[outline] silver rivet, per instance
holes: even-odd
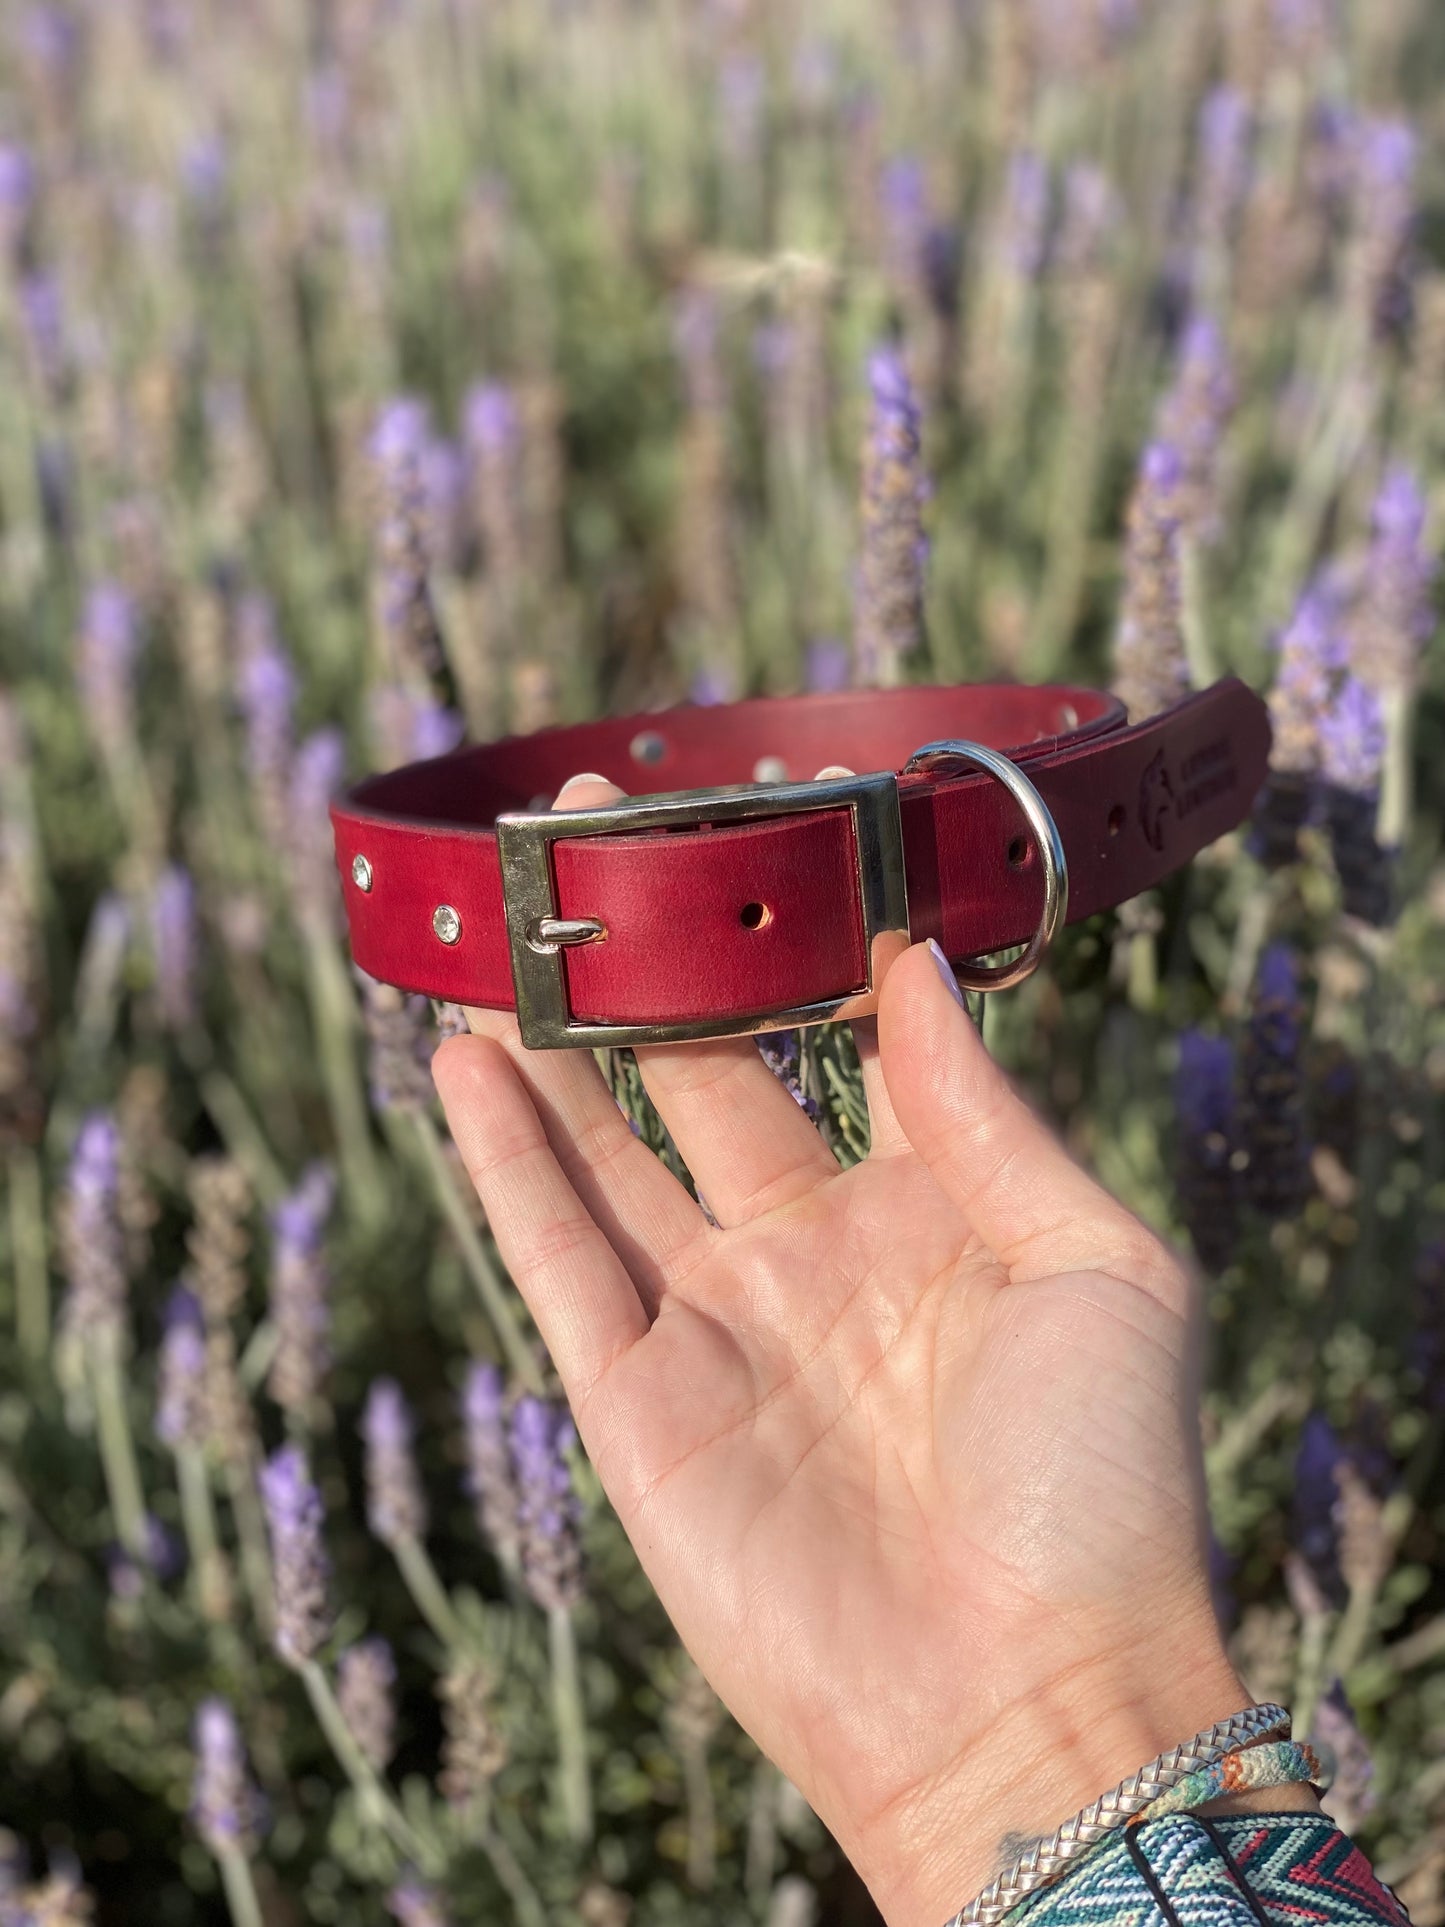
[[[782,757],[775,755],[765,755],[756,761],[753,771],[753,782],[763,785],[781,784],[787,780],[787,764]]]
[[[370,892],[373,886],[374,877],[371,863],[364,854],[358,853],[353,857],[351,868],[352,879],[357,888],[364,892]]]
[[[443,903],[435,909],[432,920],[433,930],[440,941],[449,946],[458,943],[461,934],[462,926],[460,915],[454,907]]]
[[[666,753],[666,745],[662,736],[655,731],[645,730],[639,732],[633,737],[629,746],[630,754],[634,761],[649,765],[659,763]]]

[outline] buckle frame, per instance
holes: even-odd
[[[530,1049],[620,1046],[717,1038],[859,1016],[873,1010],[888,966],[908,944],[909,923],[897,778],[891,771],[773,785],[740,785],[625,798],[599,807],[541,813],[509,812],[497,817],[496,826],[518,1020],[523,1044]],[[868,965],[867,982],[840,997],[747,1015],[656,1023],[607,1023],[574,1019],[568,1005],[563,944],[536,936],[544,922],[554,934],[559,918],[550,847],[561,839],[773,818],[839,808],[851,812],[857,865],[857,887]],[[570,940],[605,941],[605,935]]]

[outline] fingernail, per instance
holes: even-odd
[[[813,780],[837,779],[851,777],[857,773],[843,765],[832,764],[826,766],[818,771]]]
[[[564,783],[558,793],[559,798],[574,786],[590,783],[609,783],[610,779],[596,773],[579,773],[568,778]]]
[[[949,992],[959,1006],[966,1009],[965,999],[952,967],[937,941],[929,938],[928,946],[939,974]]]

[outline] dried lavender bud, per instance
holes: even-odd
[[[1318,1411],[1308,1416],[1302,1431],[1294,1469],[1293,1543],[1312,1576],[1335,1604],[1343,1600],[1344,1587],[1339,1565],[1335,1504],[1338,1496],[1337,1469],[1344,1457],[1343,1446],[1327,1418]]]
[[[1337,1679],[1316,1707],[1309,1738],[1330,1783],[1320,1803],[1339,1829],[1353,1833],[1378,1804],[1374,1786],[1375,1769],[1370,1749],[1356,1721],[1341,1682]]]
[[[1156,426],[1157,438],[1177,451],[1182,469],[1176,505],[1183,530],[1208,541],[1219,533],[1220,519],[1218,472],[1220,446],[1235,405],[1236,389],[1227,349],[1218,325],[1209,315],[1198,315],[1190,322],[1180,343],[1173,383],[1162,404]]]
[[[1348,298],[1363,322],[1384,333],[1400,326],[1408,309],[1408,266],[1416,214],[1416,179],[1419,151],[1418,136],[1407,122],[1376,118],[1363,123],[1354,134],[1351,198],[1355,237]]]
[[[244,724],[247,768],[259,825],[272,847],[284,847],[288,822],[287,789],[293,752],[293,714],[297,690],[296,673],[280,640],[270,600],[255,593],[244,596],[237,610],[236,633],[239,664],[235,686]]]
[[[1377,1592],[1393,1564],[1394,1547],[1385,1526],[1383,1504],[1367,1482],[1360,1468],[1347,1457],[1341,1460],[1335,1471],[1337,1494],[1333,1512],[1341,1574],[1350,1593]]]
[[[114,760],[123,757],[134,736],[134,674],[140,647],[140,633],[132,600],[118,583],[103,582],[91,590],[85,602],[77,644],[76,675],[81,706],[92,735],[102,754]]]
[[[439,1785],[445,1801],[454,1808],[464,1809],[485,1795],[508,1758],[507,1748],[495,1725],[490,1708],[492,1682],[481,1662],[463,1659],[440,1680],[437,1691],[443,1703],[445,1729]]]
[[[481,1531],[505,1567],[515,1570],[520,1556],[519,1502],[508,1439],[503,1376],[496,1366],[478,1361],[468,1371],[463,1397],[468,1489],[475,1504]]]
[[[264,1804],[248,1773],[244,1744],[234,1712],[226,1701],[214,1696],[202,1702],[196,1713],[193,1732],[195,1767],[192,1791],[191,1818],[205,1845],[217,1856],[232,1852],[248,1854],[254,1850],[264,1826]]]
[[[270,1282],[271,1311],[277,1342],[267,1383],[271,1395],[285,1411],[304,1418],[313,1407],[330,1364],[330,1273],[322,1250],[325,1228],[335,1198],[335,1177],[329,1166],[318,1163],[309,1167],[298,1186],[276,1207],[271,1220],[273,1243]]]
[[[1127,707],[1131,721],[1141,722],[1179,702],[1189,691],[1191,681],[1181,621],[1180,538],[1180,495],[1185,469],[1177,451],[1168,443],[1156,442],[1147,447],[1128,514],[1122,606],[1115,644],[1115,690]]]
[[[337,1698],[346,1724],[368,1762],[379,1772],[386,1770],[396,1750],[396,1666],[391,1646],[385,1639],[375,1635],[356,1642],[339,1657],[337,1672]]]
[[[191,1292],[180,1286],[173,1293],[166,1307],[164,1332],[160,1348],[155,1429],[159,1439],[174,1450],[184,1446],[198,1447],[205,1442],[207,1430],[206,1370],[207,1358],[204,1325],[200,1304]]]
[[[758,1038],[758,1047],[765,1062],[802,1110],[815,1122],[821,1111],[816,1099],[806,1096],[802,1087],[802,1035],[796,1030],[761,1033]]]
[[[81,1335],[117,1332],[125,1315],[127,1288],[122,1231],[118,1211],[120,1137],[112,1115],[97,1110],[84,1118],[74,1142],[63,1203],[62,1242],[69,1289],[64,1312],[65,1327]]]
[[[1251,1204],[1266,1217],[1279,1218],[1295,1215],[1310,1194],[1309,1148],[1305,1132],[1304,1080],[1301,1057],[1306,1010],[1300,988],[1298,959],[1285,944],[1273,944],[1265,951],[1258,973],[1243,1052],[1241,1139],[1248,1158],[1244,1185]]]
[[[311,1658],[332,1630],[333,1620],[328,1601],[329,1565],[323,1543],[324,1512],[319,1491],[311,1479],[305,1455],[299,1447],[287,1446],[278,1451],[261,1470],[260,1486],[270,1542],[275,1588],[275,1626],[273,1640],[278,1656],[295,1667]]]
[[[1228,1039],[1190,1030],[1182,1035],[1174,1091],[1179,1134],[1177,1186],[1182,1216],[1202,1264],[1215,1276],[1226,1268],[1236,1251],[1240,1226],[1240,1186],[1233,1158],[1238,1142],[1235,1051]]]
[[[401,1927],[451,1927],[451,1915],[440,1894],[433,1888],[415,1876],[406,1876],[387,1894],[385,1904]]]
[[[246,1262],[251,1242],[246,1222],[251,1208],[251,1191],[242,1167],[225,1156],[203,1156],[192,1161],[188,1177],[188,1188],[194,1223],[186,1240],[193,1267],[192,1281],[208,1322],[222,1323],[231,1317],[244,1299],[247,1285]]]
[[[414,1420],[398,1384],[388,1377],[372,1383],[364,1411],[361,1429],[365,1450],[367,1513],[370,1529],[381,1543],[393,1548],[402,1542],[422,1540],[427,1528],[426,1504],[413,1449]]]
[[[1354,642],[1354,670],[1364,682],[1383,690],[1412,690],[1417,682],[1421,655],[1436,626],[1431,594],[1437,565],[1425,545],[1426,501],[1419,481],[1410,470],[1398,464],[1387,472],[1374,504],[1372,541],[1366,575],[1364,601]]]
[[[380,630],[398,678],[422,685],[442,670],[444,658],[440,632],[428,582],[431,559],[427,544],[428,507],[423,464],[431,436],[425,407],[413,398],[403,396],[386,404],[378,415],[369,443],[376,495],[375,530],[379,569],[377,597]]]
[[[518,1509],[522,1570],[527,1589],[536,1603],[548,1611],[565,1610],[576,1604],[582,1595],[578,1510],[563,1452],[574,1435],[569,1416],[535,1397],[519,1398],[511,1417],[510,1441],[519,1501]]]
[[[150,909],[151,936],[154,959],[157,1000],[162,1020],[168,1029],[178,1033],[187,1030],[196,1020],[195,984],[197,943],[195,884],[186,869],[173,863],[163,869],[152,890]]]
[[[854,650],[860,681],[897,682],[902,659],[919,647],[924,639],[924,575],[928,549],[921,513],[929,492],[922,466],[920,413],[901,354],[891,346],[874,351],[868,366],[871,406],[862,464],[861,547],[855,610]]]
[[[339,730],[325,726],[304,739],[293,759],[287,793],[287,835],[283,848],[289,862],[290,879],[297,918],[304,928],[334,928],[339,900],[333,836],[328,815],[329,803],[342,785],[346,746]]]
[[[436,1045],[429,1000],[382,984],[357,969],[362,996],[363,1016],[369,1043],[369,1077],[372,1101],[378,1111],[423,1109],[431,1105],[435,1095],[430,1068]]]
[[[433,999],[432,1010],[438,1043],[471,1034],[464,1008],[453,1003]]]

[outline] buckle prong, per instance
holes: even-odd
[[[576,947],[603,940],[607,935],[606,925],[596,918],[580,918],[540,917],[529,924],[526,937],[527,944],[536,954],[546,956],[554,955],[562,948]]]

